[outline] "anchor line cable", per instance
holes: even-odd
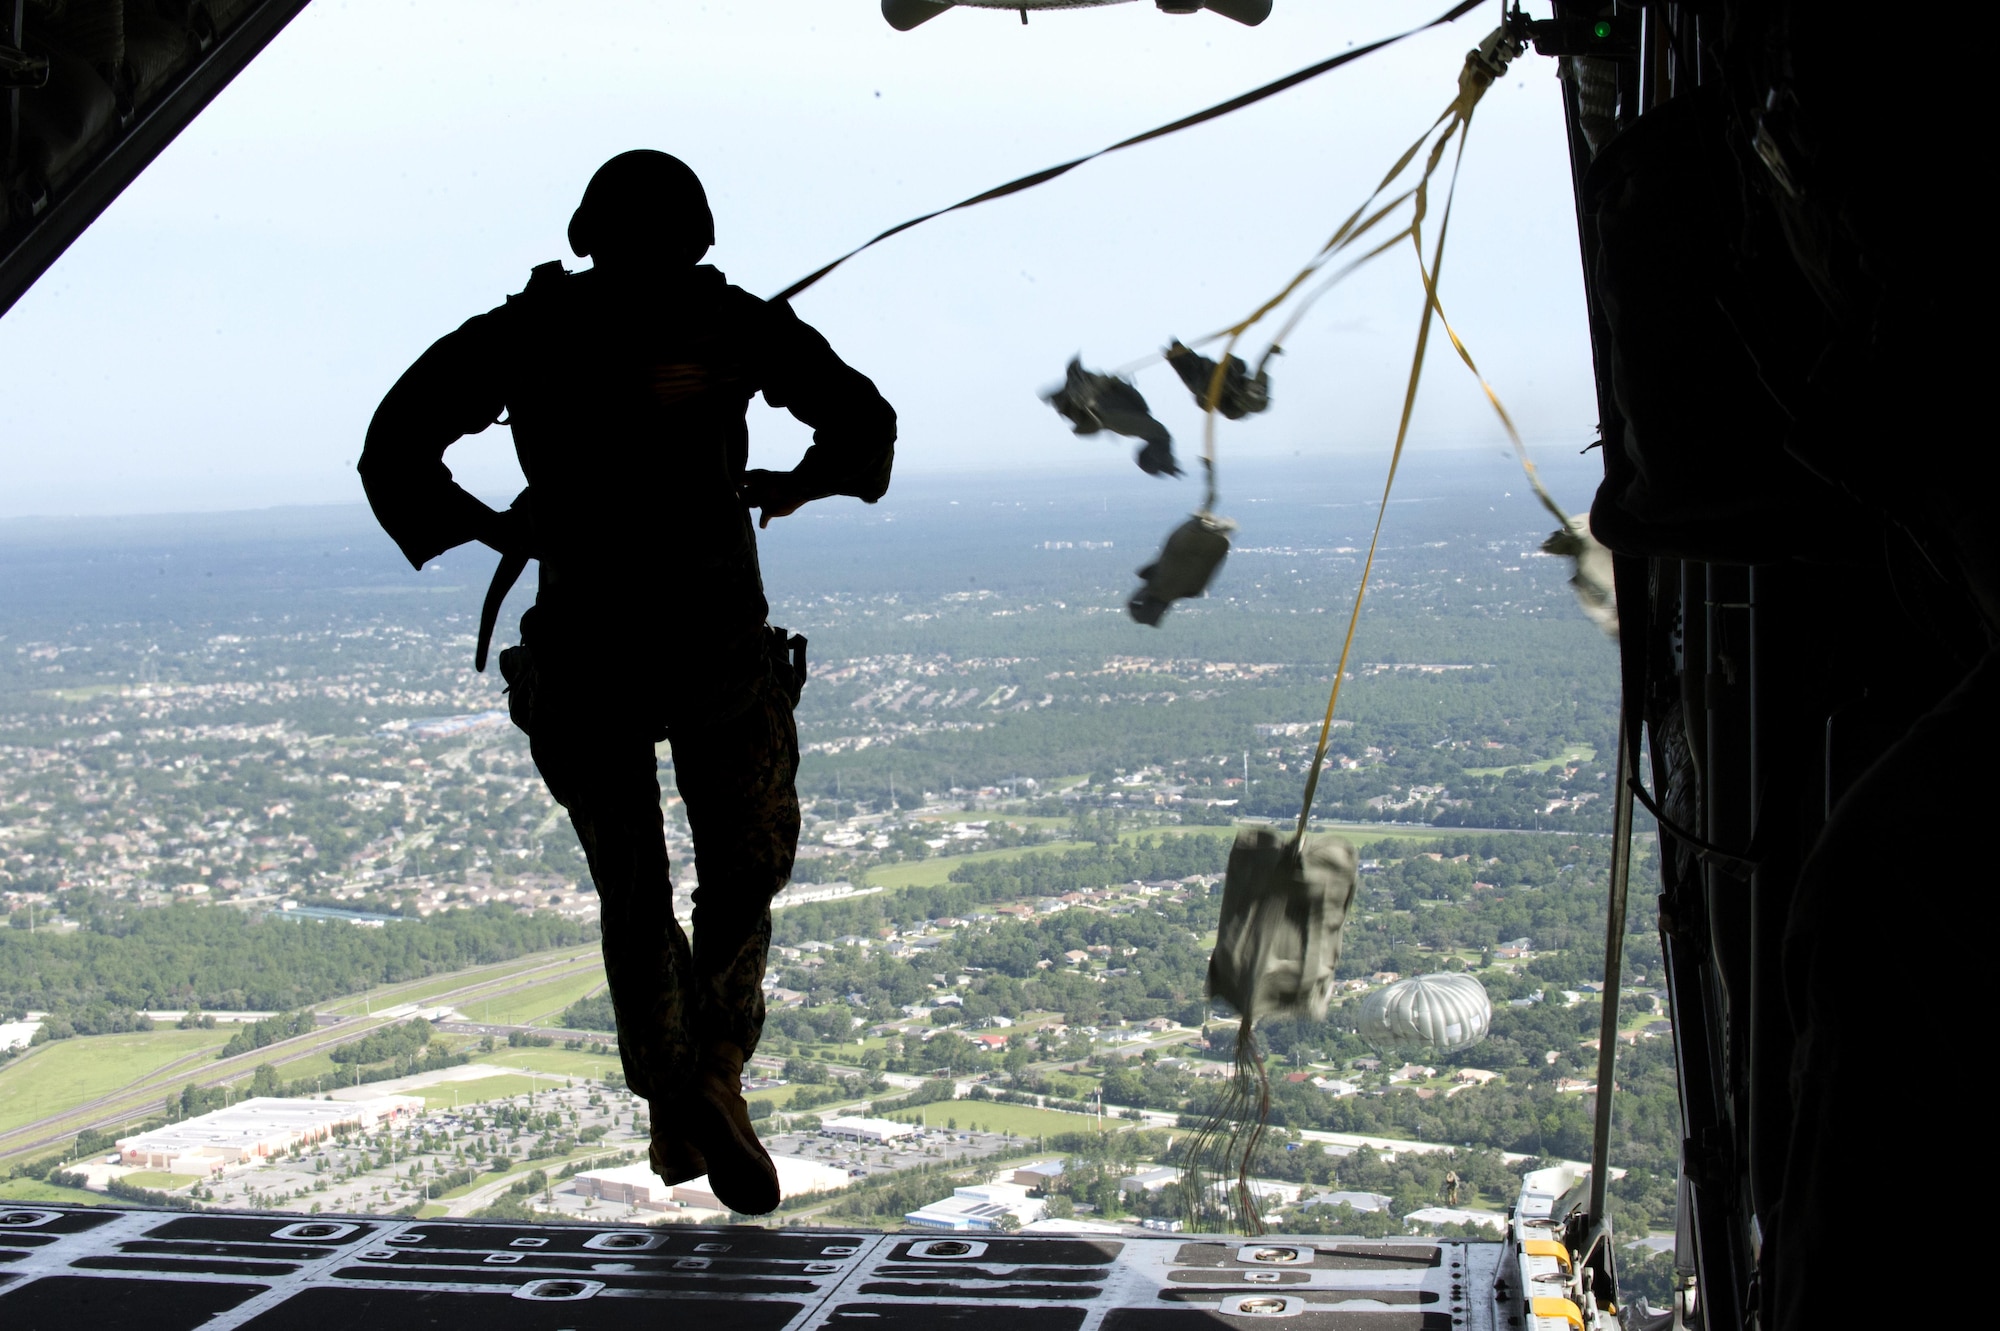
[[[1472,115],[1484,93],[1505,66],[1507,29],[1504,25],[1467,56],[1460,73],[1458,95],[1393,163],[1369,195],[1346,217],[1322,246],[1280,289],[1239,322],[1196,340],[1192,347],[1227,338],[1201,400],[1204,416],[1203,461],[1208,483],[1202,514],[1210,514],[1215,503],[1215,418],[1230,359],[1244,334],[1292,297],[1297,290],[1406,203],[1414,201],[1411,222],[1340,268],[1301,301],[1259,359],[1260,371],[1312,304],[1354,271],[1417,233],[1426,210],[1427,188],[1454,137],[1460,142],[1459,157],[1454,159],[1452,189]],[[1382,197],[1410,166],[1427,143],[1433,144],[1416,185],[1377,205]],[[1418,262],[1421,273],[1424,258],[1419,244]],[[1132,364],[1140,367],[1154,359],[1150,357]],[[1431,316],[1429,304],[1424,315],[1426,325]]]
[[[1445,322],[1437,294],[1456,191],[1473,114],[1484,92],[1519,52],[1505,25],[1465,58],[1455,99],[1397,161],[1371,194],[1340,226],[1316,255],[1273,296],[1240,322],[1206,340],[1226,336],[1228,341],[1202,396],[1205,419],[1203,462],[1209,476],[1205,515],[1215,502],[1215,419],[1232,352],[1240,337],[1408,199],[1413,204],[1409,224],[1340,268],[1311,295],[1315,299],[1361,265],[1407,239],[1412,246],[1424,290],[1424,300],[1387,475],[1329,695],[1290,850],[1296,856],[1302,847],[1337,705],[1400,462],[1406,446],[1433,321]],[[1255,1123],[1239,1154],[1233,1134],[1224,1161],[1235,1166],[1236,1186],[1230,1197],[1246,1234],[1263,1230],[1246,1175],[1268,1113],[1268,1090],[1246,1016],[1239,1030],[1235,1076],[1212,1121],[1190,1139],[1182,1186],[1192,1191],[1191,1214],[1201,1211],[1200,1162],[1231,1117]],[[1433,250],[1426,262],[1423,227],[1428,214],[1430,185],[1455,139],[1456,145]],[[1431,146],[1416,185],[1369,214],[1369,209],[1407,169],[1428,141]],[[1253,1073],[1259,1090],[1254,1105],[1245,1084]],[[1470,366],[1470,355],[1454,333],[1451,340]],[[1487,388],[1489,399],[1507,420],[1496,394]],[[1300,311],[1295,310],[1284,329],[1296,326]]]
[[[1426,279],[1427,293],[1435,309],[1440,323],[1461,360],[1477,381],[1508,435],[1517,457],[1538,500],[1560,525],[1567,528],[1571,518],[1553,498],[1540,479],[1538,468],[1528,453],[1519,431],[1496,391],[1478,368],[1469,349],[1452,326],[1438,299],[1435,284]]]
[[[1622,956],[1627,918],[1634,786],[1631,773],[1637,757],[1631,750],[1621,699],[1617,752],[1619,786],[1615,795],[1613,843],[1606,928],[1606,954],[1594,1106],[1588,1216],[1593,1223],[1602,1227],[1610,1223],[1606,1208],[1622,968]]]
[[[1196,345],[1227,338],[1201,402],[1204,414],[1203,461],[1209,482],[1202,513],[1211,512],[1215,502],[1215,441],[1217,408],[1231,358],[1242,336],[1284,302],[1327,263],[1365,235],[1404,202],[1414,199],[1418,202],[1411,225],[1384,240],[1341,270],[1344,276],[1413,234],[1422,210],[1425,189],[1445,147],[1459,130],[1453,104],[1406,149],[1363,203],[1346,218],[1314,256],[1275,293],[1237,323],[1197,341]],[[1418,184],[1368,214],[1369,208],[1404,171],[1440,125],[1451,122],[1435,144]]]
[[[1433,147],[1424,172],[1414,190],[1413,217],[1407,230],[1426,294],[1395,441],[1373,531],[1330,690],[1313,759],[1307,776],[1294,841],[1301,842],[1307,831],[1338,702],[1396,475],[1404,452],[1433,319],[1443,324],[1443,311],[1436,295],[1460,170],[1474,112],[1485,91],[1509,63],[1498,46],[1491,54],[1482,49],[1469,53],[1461,73],[1459,95],[1436,124],[1450,122]],[[1421,230],[1427,211],[1427,189],[1444,152],[1455,136],[1457,145],[1433,254],[1426,268]],[[1514,427],[1489,385],[1486,393],[1512,436]],[[1455,333],[1450,338],[1469,367],[1471,356]],[[1219,388],[1219,378],[1211,384],[1211,395]],[[1400,235],[1383,244],[1396,243]]]
[[[1203,124],[1254,104],[1421,33],[1452,22],[1479,7],[1483,0],[1463,0],[1439,16],[1405,32],[1364,44],[1192,114],[1142,132],[1091,153],[1031,173],[939,209],[911,218],[891,227],[797,281],[770,299],[783,302],[798,296],[858,254],[890,238],[943,215],[1020,193],[1058,178],[1095,159]]]

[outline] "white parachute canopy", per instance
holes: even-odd
[[[1357,1033],[1373,1048],[1403,1052],[1442,1054],[1470,1048],[1484,1040],[1491,1025],[1491,1000],[1479,980],[1467,974],[1441,973],[1407,978],[1370,994],[1361,1007]]]

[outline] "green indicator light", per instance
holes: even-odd
[[[1593,27],[1593,35],[1600,40],[1606,38],[1611,34],[1612,26],[1608,20],[1598,20]]]

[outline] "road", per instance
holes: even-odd
[[[446,1215],[456,1217],[470,1216],[476,1211],[491,1205],[508,1192],[517,1180],[516,1174],[510,1174],[491,1183],[478,1187],[463,1195],[445,1202]],[[525,1177],[527,1171],[523,1170],[518,1177]]]

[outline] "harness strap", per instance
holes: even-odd
[[[475,655],[476,671],[483,673],[486,667],[491,642],[503,602],[525,570],[530,558],[526,553],[503,553],[487,590],[482,609]]]

